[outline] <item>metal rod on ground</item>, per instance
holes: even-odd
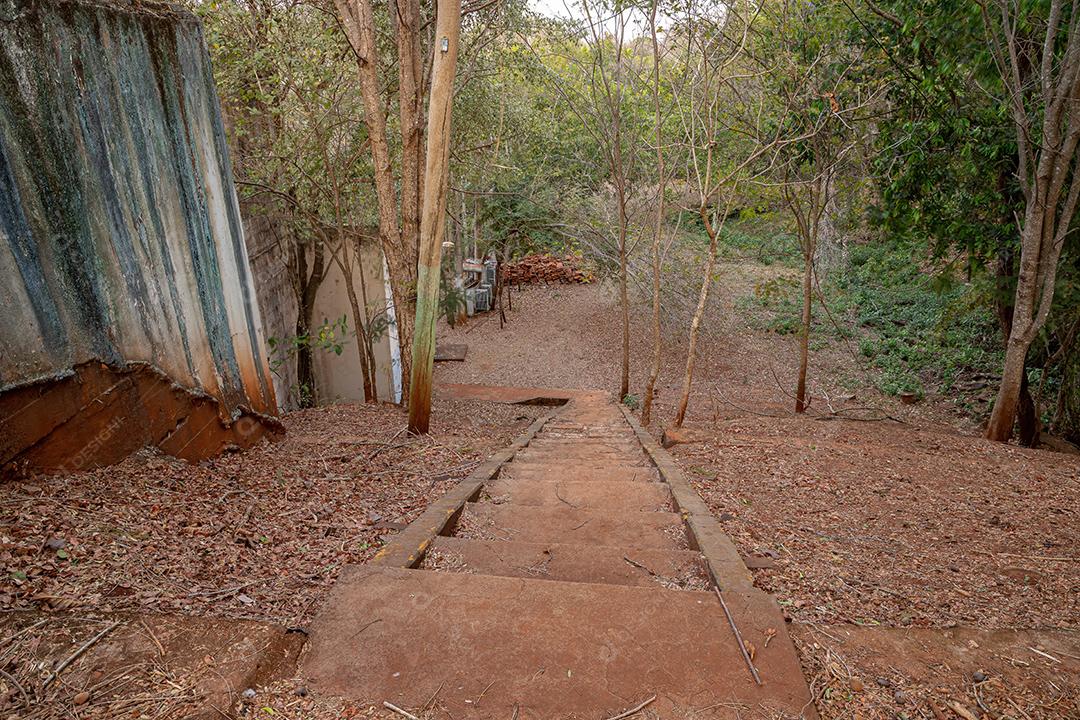
[[[718,587],[713,588],[721,604],[723,610],[732,629],[744,659],[756,684],[760,686],[762,682],[757,670],[747,650],[741,635]]]
[[[383,705],[388,709],[403,716],[404,717],[410,720],[420,720],[417,717],[406,711],[387,701],[384,701]]]
[[[631,716],[642,710],[656,699],[655,694],[643,702],[633,708],[607,719],[608,720],[622,720]]]
[[[106,635],[122,623],[122,621],[117,621],[112,624],[101,631],[85,643],[70,656],[59,664],[55,669],[45,680],[42,687],[46,688],[72,663],[80,657],[91,647],[99,641]]]

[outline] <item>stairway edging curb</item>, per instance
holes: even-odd
[[[705,558],[711,576],[717,587],[724,591],[748,590],[754,588],[752,575],[745,565],[735,545],[699,495],[690,484],[669,453],[661,447],[621,402],[619,407],[663,481],[669,485],[677,510],[682,516],[690,532],[692,542]]]

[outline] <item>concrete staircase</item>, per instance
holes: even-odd
[[[616,404],[597,394],[581,394],[533,431],[477,483],[438,502],[395,541],[398,546],[371,565],[347,568],[314,626],[304,671],[316,687],[381,709],[385,701],[422,718],[614,718],[647,702],[633,717],[692,718],[815,717],[797,657],[774,601],[748,584],[745,568],[725,579],[733,559],[709,557],[709,548],[730,547],[705,537],[720,532],[699,516],[691,523],[685,487],[672,485],[673,470],[657,464],[659,450]],[[754,647],[754,663],[763,684],[754,681],[714,588],[717,583],[744,639]]]

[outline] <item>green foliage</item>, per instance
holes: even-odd
[[[878,384],[888,394],[911,392],[921,395],[930,385],[948,391],[962,373],[991,374],[999,370],[1002,359],[1002,344],[998,328],[987,308],[986,283],[963,284],[948,276],[949,271],[936,275],[923,272],[913,254],[918,248],[904,243],[880,243],[853,248],[850,269],[838,275],[826,290],[834,316],[848,318],[863,331],[858,350],[879,373]]]
[[[438,318],[447,318],[452,326],[458,314],[466,308],[466,299],[463,291],[444,282],[440,286],[440,291],[438,303]]]
[[[914,393],[920,396],[930,389],[949,391],[963,375],[991,375],[1001,370],[1002,346],[999,330],[988,308],[989,289],[985,279],[968,285],[948,277],[923,271],[915,255],[919,246],[901,242],[883,242],[853,247],[850,266],[823,283],[822,291],[828,300],[828,313],[822,311],[819,299],[815,299],[814,334],[843,343],[872,371],[878,388],[888,394]],[[768,311],[764,326],[779,334],[795,334],[802,326],[799,278],[787,274],[756,285],[752,303]]]
[[[280,378],[286,377],[284,370],[295,363],[297,355],[305,348],[331,353],[340,356],[351,333],[349,329],[347,314],[332,321],[326,318],[314,331],[303,334],[281,338],[272,336],[267,338],[269,365],[272,372]],[[289,387],[289,394],[295,397],[300,406],[306,406],[314,397],[315,388],[301,384]]]
[[[626,394],[622,399],[622,403],[631,410],[635,410],[639,409],[640,405],[640,400],[637,395],[630,394]]]

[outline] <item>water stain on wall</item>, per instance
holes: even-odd
[[[0,0],[0,308],[0,465],[18,461],[48,470],[70,468],[70,455],[87,454],[80,466],[113,462],[131,450],[135,438],[193,459],[234,444],[244,445],[280,428],[270,417],[276,408],[218,101],[200,24],[189,12],[168,4],[53,0]],[[120,433],[134,439],[89,451],[101,429],[120,422],[137,432]],[[197,425],[205,436],[182,447],[177,438]],[[258,431],[236,432],[241,418],[260,426]],[[98,430],[86,434],[67,426],[90,423]]]

